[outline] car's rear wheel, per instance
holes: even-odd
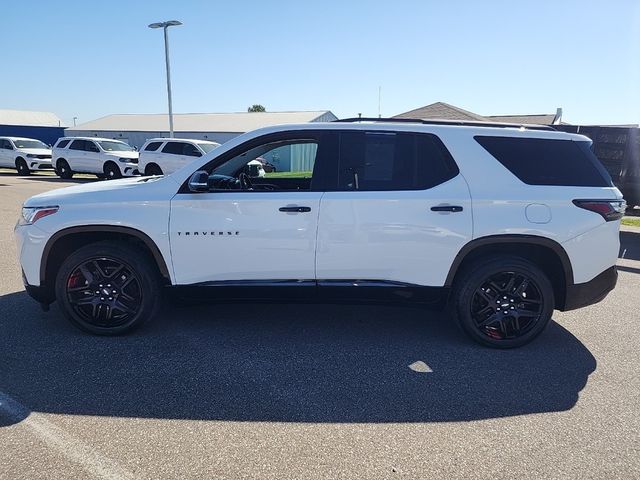
[[[103,170],[104,168],[104,176],[108,179],[117,179],[122,177],[122,174],[119,167],[114,163],[113,162],[109,162],[104,165]]]
[[[74,325],[83,330],[97,335],[116,335],[131,331],[156,314],[160,298],[160,285],[157,271],[148,255],[135,248],[110,242],[100,242],[87,245],[77,250],[64,261],[56,277],[56,297],[64,314]]]
[[[18,158],[16,161],[16,169],[19,175],[23,176],[30,175],[31,172],[26,161],[22,158]]]
[[[63,179],[71,179],[75,173],[71,169],[67,161],[62,159],[57,162],[56,167],[56,172],[59,177]]]
[[[158,165],[154,164],[150,164],[146,166],[145,171],[145,175],[148,176],[159,176],[163,175],[163,171],[162,170]]]
[[[554,294],[552,284],[544,272],[534,264],[520,257],[501,255],[484,258],[469,265],[456,277],[451,300],[454,316],[462,330],[470,337],[481,344],[496,348],[513,348],[527,344],[542,332],[550,320],[554,309]]]

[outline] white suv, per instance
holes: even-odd
[[[125,142],[106,138],[86,137],[62,137],[57,141],[52,150],[53,156],[52,163],[57,173],[61,178],[68,179],[72,178],[75,173],[85,173],[94,174],[100,178],[114,179],[129,176],[138,175],[138,152]]]
[[[15,168],[20,175],[28,175],[33,171],[48,169],[52,168],[51,160],[52,152],[50,147],[39,140],[19,137],[0,137],[0,167],[9,168]]]
[[[139,164],[139,171],[148,176],[169,174],[192,162],[197,158],[201,157],[220,145],[217,143],[203,140],[167,138],[154,138],[146,141],[140,151]]]
[[[616,284],[620,221],[626,203],[591,151],[589,138],[544,127],[524,127],[502,124],[449,124],[445,122],[394,122],[389,120],[295,125],[271,127],[241,135],[170,176],[120,180],[104,184],[87,184],[43,193],[26,200],[16,232],[26,290],[45,307],[57,300],[63,312],[76,326],[96,334],[114,335],[129,331],[155,315],[165,288],[227,299],[294,297],[437,303],[448,298],[455,320],[473,340],[498,348],[516,347],[532,340],[547,326],[554,309],[569,310],[601,301]],[[278,158],[279,172],[251,178],[246,164],[258,158]]]

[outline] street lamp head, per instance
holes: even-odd
[[[159,22],[153,23],[148,25],[149,28],[166,28],[170,26],[177,26],[182,25],[182,22],[175,20],[170,20],[172,21]]]

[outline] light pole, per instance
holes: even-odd
[[[170,76],[170,71],[169,50],[167,29],[171,26],[178,26],[183,24],[179,21],[175,20],[170,21],[160,22],[150,24],[149,27],[154,29],[159,28],[163,28],[164,32],[165,57],[166,63],[167,88],[168,100],[169,122],[169,138],[174,138],[172,102],[172,98]]]

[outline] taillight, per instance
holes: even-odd
[[[623,200],[573,200],[573,203],[580,208],[588,210],[601,215],[606,221],[613,221],[618,220],[623,217],[626,209],[626,202]]]

